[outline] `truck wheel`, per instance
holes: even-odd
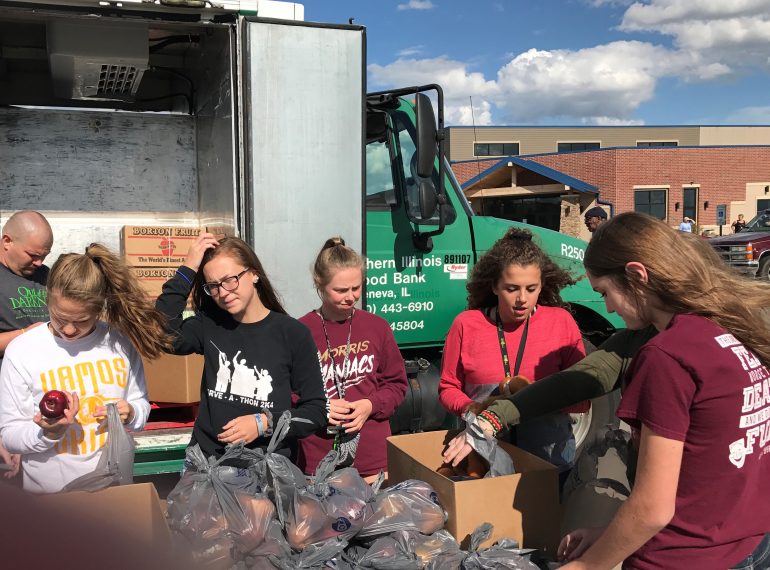
[[[766,256],[761,259],[758,270],[756,274],[757,279],[758,278],[766,281],[770,281],[770,256]]]
[[[618,389],[601,397],[591,400],[591,406],[588,412],[584,413],[570,414],[572,422],[573,432],[576,442],[576,458],[580,455],[583,449],[591,446],[596,440],[598,435],[602,437],[607,428],[615,428],[619,427],[619,419],[614,415],[620,400],[620,393]],[[587,337],[583,334],[583,341],[587,355],[594,351],[595,347]]]
[[[576,440],[576,456],[580,455],[583,450],[592,446],[596,441],[598,436],[604,437],[604,433],[609,429],[619,428],[619,421],[615,414],[620,398],[620,390],[614,390],[608,394],[592,400],[589,412],[578,414],[571,414],[574,435]]]

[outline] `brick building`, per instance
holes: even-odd
[[[611,148],[578,152],[542,154],[481,161],[464,161],[452,163],[452,168],[466,195],[477,212],[518,220],[515,207],[509,216],[500,202],[530,203],[534,211],[538,203],[559,203],[559,219],[554,218],[555,208],[545,222],[532,219],[527,221],[587,239],[588,233],[575,218],[575,205],[581,213],[597,203],[613,214],[629,211],[642,211],[663,219],[673,226],[677,226],[685,215],[696,221],[700,229],[717,229],[717,205],[726,205],[727,224],[722,230],[730,233],[729,225],[740,213],[750,220],[759,210],[770,208],[770,146],[719,146],[715,147],[685,147]],[[551,173],[549,183],[527,184],[538,171],[546,177]],[[484,205],[492,199],[494,208]],[[573,179],[581,184],[563,183]],[[519,213],[527,208],[518,207]]]

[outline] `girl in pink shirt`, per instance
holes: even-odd
[[[567,368],[585,357],[582,339],[577,325],[560,296],[561,289],[574,283],[569,274],[557,266],[532,240],[532,235],[524,230],[512,228],[477,262],[467,286],[469,309],[458,315],[449,331],[444,349],[439,390],[440,401],[448,411],[459,416],[472,404],[490,396],[504,379],[519,375],[534,381]],[[565,473],[574,462],[575,442],[568,413],[564,411],[528,421],[518,425],[516,436],[517,445],[559,467]]]

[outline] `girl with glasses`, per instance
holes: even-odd
[[[129,267],[103,246],[93,243],[84,254],[67,254],[60,256],[51,269],[47,283],[48,307],[50,319],[46,326],[36,327],[14,339],[7,348],[0,374],[0,423],[3,441],[10,452],[21,455],[24,488],[35,493],[58,492],[74,479],[94,471],[106,441],[106,403],[115,403],[122,420],[130,429],[139,430],[144,426],[150,407],[147,396],[141,357],[154,358],[171,348],[171,340],[164,331],[165,317],[153,308]],[[60,418],[45,418],[37,409],[44,394],[52,389],[64,392],[68,406]]]
[[[315,345],[307,328],[287,315],[254,251],[241,239],[230,237],[217,241],[212,233],[201,233],[190,248],[185,263],[165,285],[156,305],[169,319],[169,330],[175,334],[173,353],[180,355],[196,353],[204,355],[204,362],[199,413],[194,426],[191,445],[197,443],[206,455],[219,458],[228,444],[243,442],[250,448],[267,445],[272,431],[273,419],[292,406],[292,393],[298,398],[292,415],[309,421],[293,423],[286,444],[305,436],[325,425],[325,400]],[[185,319],[182,315],[191,291],[195,315]],[[277,450],[290,457],[289,447]]]
[[[406,374],[403,360],[390,327],[384,319],[355,307],[361,296],[365,265],[362,257],[337,237],[326,241],[314,264],[313,279],[321,301],[320,307],[308,313],[299,320],[310,329],[319,353],[326,394],[329,401],[328,425],[300,442],[299,466],[308,474],[313,474],[318,463],[333,447],[340,451],[340,466],[355,466],[364,477],[377,475],[381,471],[387,471],[386,438],[391,435],[389,419],[404,398],[406,391]]]

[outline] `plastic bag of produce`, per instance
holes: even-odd
[[[292,422],[309,421],[301,418],[292,418],[289,410],[283,412],[276,423],[271,439],[265,451],[263,463],[267,485],[268,494],[276,506],[278,518],[282,525],[286,524],[287,516],[297,490],[306,487],[307,479],[300,469],[290,461],[288,457],[275,452],[278,447],[288,434]]]
[[[394,534],[377,538],[363,555],[357,560],[358,568],[369,568],[379,570],[420,570],[423,566],[420,560],[414,552],[414,537],[408,533],[394,533]]]
[[[135,443],[132,436],[127,432],[121,420],[115,403],[108,403],[106,407],[107,413],[107,439],[95,470],[72,481],[62,491],[97,491],[113,485],[124,485],[133,483],[133,472],[135,449]]]
[[[463,416],[463,419],[466,423],[465,435],[468,442],[471,446],[489,466],[489,470],[484,475],[485,478],[513,474],[516,472],[510,455],[504,450],[499,447],[497,439],[488,435],[482,430],[478,424],[476,416],[470,412],[466,412]]]
[[[358,533],[357,537],[368,537],[387,534],[400,530],[413,530],[426,534],[431,534],[444,527],[447,517],[446,513],[441,506],[435,490],[426,482],[415,480],[408,480],[393,486],[379,491],[366,507],[366,515],[362,530]]]
[[[236,536],[235,541],[238,548],[243,552],[250,552],[262,544],[266,537],[271,521],[275,520],[275,507],[271,500],[265,495],[259,494],[255,495],[251,495],[244,492],[236,492],[235,495],[237,502],[244,513],[249,524],[241,533]]]
[[[254,529],[251,519],[245,512],[236,495],[243,491],[223,481],[219,473],[232,477],[232,468],[222,467],[221,463],[241,458],[243,454],[243,445],[228,446],[220,459],[206,458],[198,445],[187,448],[186,461],[190,467],[167,497],[169,526],[190,541],[196,563],[223,565],[231,555],[232,545],[239,544],[239,538],[243,535],[246,549],[252,545],[260,531]],[[252,484],[245,481],[248,477],[238,477],[241,488],[252,488]]]
[[[470,545],[471,554],[463,561],[462,570],[539,570],[539,567],[530,560],[530,556],[537,551],[530,549],[521,549],[516,541],[511,539],[502,539],[492,546],[483,550],[478,550],[479,545],[488,538],[492,530],[492,524],[484,523],[471,534]]]
[[[290,560],[292,552],[283,534],[282,525],[275,518],[268,523],[265,539],[260,546],[248,553],[243,562],[244,566],[251,570],[282,570]]]
[[[311,545],[319,545],[328,541],[349,539],[359,532],[363,526],[366,502],[374,496],[372,490],[354,469],[346,468],[332,472],[337,462],[338,451],[332,450],[320,463],[312,480],[306,488],[297,490],[294,496],[291,508],[287,514],[285,529],[288,542],[296,550],[303,551]]]

